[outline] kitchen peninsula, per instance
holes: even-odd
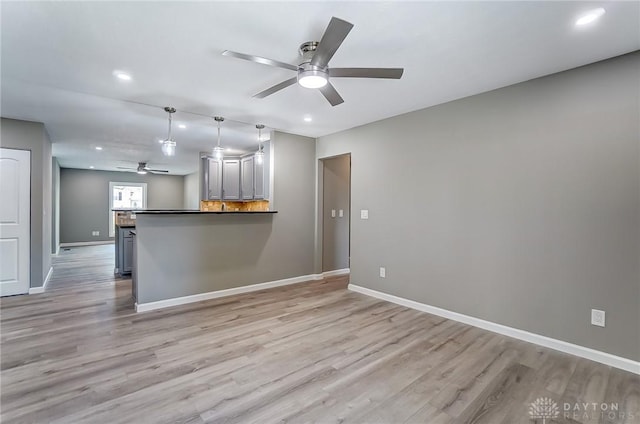
[[[277,275],[277,270],[263,251],[272,231],[275,211],[232,211],[156,210],[152,211],[137,211],[136,216],[136,238],[135,289],[137,310],[141,310],[140,306],[238,287],[268,281],[269,276]]]

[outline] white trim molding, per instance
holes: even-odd
[[[60,243],[59,248],[72,247],[84,246],[101,245],[114,244],[116,240],[110,240],[108,241],[92,241],[78,242],[64,243]]]
[[[345,268],[343,269],[333,270],[324,272],[320,275],[320,279],[325,278],[336,276],[346,275],[350,273],[350,269],[349,268]]]
[[[284,279],[221,290],[156,301],[155,302],[137,303],[135,305],[136,312],[143,312],[207,300],[241,294],[289,285],[313,281],[322,280],[329,277],[349,274],[350,270],[348,268],[344,269],[330,271],[319,274],[312,274]]]
[[[283,286],[313,281],[316,280],[321,280],[325,277],[325,273],[321,274],[312,274],[284,279],[221,290],[203,293],[145,303],[135,303],[136,312],[144,312],[169,307],[192,303],[207,300],[235,295]]]
[[[39,287],[30,287],[28,293],[29,295],[33,294],[37,294],[44,293],[47,285],[52,275],[53,269],[51,266],[43,282],[43,285]]]
[[[394,303],[403,306],[449,319],[500,334],[587,359],[640,375],[640,362],[582,346],[499,324],[425,304],[374,290],[353,284],[349,284],[348,289],[352,291]]]

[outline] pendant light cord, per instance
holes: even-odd
[[[169,119],[168,136],[168,140],[172,140],[172,114],[171,112],[167,112],[169,113]]]
[[[220,147],[220,121],[217,121],[218,126],[217,127],[217,147]]]

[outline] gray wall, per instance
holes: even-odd
[[[52,227],[51,242],[51,254],[57,254],[58,252],[60,240],[60,175],[60,167],[56,157],[52,157],[52,214],[51,212],[52,219],[51,223]]]
[[[183,207],[186,209],[200,209],[200,172],[196,172],[184,176],[184,194]]]
[[[106,241],[114,239],[108,237],[109,211],[109,182],[147,182],[147,209],[182,209],[184,198],[184,177],[167,175],[141,175],[131,172],[124,172],[89,170],[62,168],[60,174],[60,243],[95,241]],[[93,230],[100,231],[100,236],[91,236]]]
[[[322,271],[328,271],[349,268],[349,233],[350,211],[350,155],[342,155],[337,157],[323,160],[323,182],[322,187],[323,199],[322,203],[323,217],[323,235],[322,239],[323,247],[322,252],[323,256]],[[339,216],[339,209],[343,209],[343,217]],[[330,214],[335,209],[335,218]]]
[[[314,242],[315,187],[315,144],[313,139],[276,132],[273,139],[274,171],[273,204],[278,213],[271,215],[228,214],[224,215],[186,215],[154,216],[139,214],[137,218],[138,246],[138,302],[142,303],[305,275],[313,274]]]
[[[640,361],[640,166],[639,91],[640,53],[636,53],[373,123],[317,139],[317,158],[350,152],[352,157],[351,281],[357,285]],[[607,311],[607,328],[590,326],[591,307]],[[369,220],[360,220],[359,210],[369,208]],[[387,267],[387,279],[378,278],[378,267]]]
[[[52,168],[51,143],[48,135],[42,123],[33,122],[2,118],[0,124],[0,147],[31,151],[31,185],[30,260],[31,287],[38,287],[42,286],[51,267],[51,222],[52,203],[51,186]]]

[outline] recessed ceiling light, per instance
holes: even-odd
[[[119,70],[115,70],[114,72],[113,70],[113,75],[117,78],[123,81],[131,81],[132,79],[131,75],[125,72]]]
[[[103,150],[104,149],[100,146],[96,146],[95,149],[99,151]]]
[[[575,26],[583,26],[595,21],[605,14],[606,10],[603,8],[596,8],[585,13],[578,18],[575,22]]]
[[[303,118],[305,122],[311,122],[312,120],[311,116],[306,116]]]
[[[96,167],[93,166],[89,166],[90,169],[94,169]]]
[[[184,124],[180,124],[177,126],[181,129],[186,129],[186,125]]]

